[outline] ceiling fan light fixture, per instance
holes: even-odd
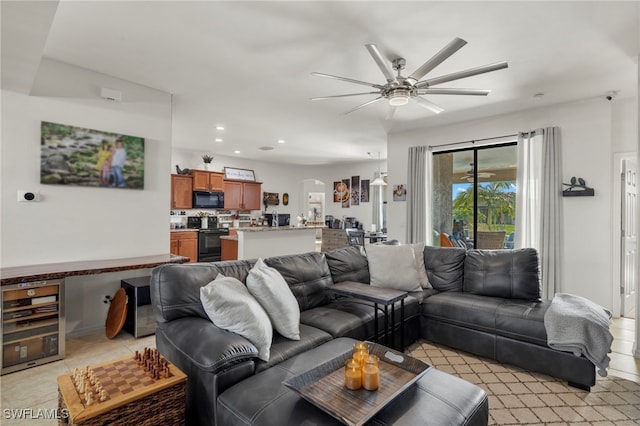
[[[407,89],[401,88],[397,88],[390,91],[388,95],[389,105],[396,107],[406,105],[409,101],[410,95],[410,91]]]

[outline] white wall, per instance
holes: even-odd
[[[5,267],[50,263],[167,254],[169,250],[168,222],[164,213],[168,210],[170,195],[170,177],[167,171],[170,163],[171,113],[170,95],[162,92],[63,64],[50,63],[45,60],[42,66],[52,72],[39,75],[35,85],[38,92],[50,97],[33,96],[5,90],[1,91],[2,121],[0,153],[0,266]],[[144,190],[97,188],[40,184],[40,132],[41,120],[137,136],[145,137],[145,175]],[[148,269],[69,278],[66,282],[67,335],[77,335],[103,330],[108,306],[103,303],[104,295],[112,295],[120,285],[120,279],[148,274]],[[123,103],[111,103],[99,98],[99,87],[105,86],[123,91]],[[42,195],[42,202],[17,203],[17,190],[39,191]],[[64,93],[67,88],[72,97],[55,97]]]
[[[590,187],[595,188],[595,197],[563,198],[564,216],[563,276],[561,290],[586,297],[610,309],[612,304],[611,281],[611,235],[613,223],[611,209],[612,144],[613,122],[620,123],[624,119],[612,118],[612,104],[603,97],[571,103],[541,108],[448,126],[389,135],[388,147],[389,159],[389,179],[393,182],[406,182],[407,147],[419,145],[433,145],[512,134],[522,131],[541,127],[560,126],[563,148],[563,175],[566,182],[572,176],[582,176]],[[389,202],[389,237],[405,240],[406,225],[405,221],[406,203]],[[632,103],[615,107],[623,115],[637,114],[637,110]],[[621,150],[629,141],[617,141],[616,145]],[[616,134],[629,134],[617,125]]]

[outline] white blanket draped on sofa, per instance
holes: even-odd
[[[548,344],[551,348],[562,351],[571,352],[578,356],[583,355],[588,359],[598,368],[598,374],[606,378],[610,359],[608,355],[613,339],[609,329],[611,313],[599,305],[583,297],[558,292],[554,297],[551,304],[544,317],[544,322],[547,334]]]

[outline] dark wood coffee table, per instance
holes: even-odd
[[[400,328],[401,338],[399,351],[404,351],[404,300],[409,294],[404,291],[373,286],[366,284],[350,281],[345,281],[328,287],[328,290],[336,294],[355,298],[372,302],[374,303],[374,339],[378,344],[378,323],[377,318],[378,304],[384,305],[384,345],[394,347],[395,341],[395,313],[394,304],[399,301],[401,305],[401,321]],[[388,307],[391,306],[391,344],[388,343]]]

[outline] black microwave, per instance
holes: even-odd
[[[193,208],[214,209],[224,209],[224,192],[207,192],[193,191]]]

